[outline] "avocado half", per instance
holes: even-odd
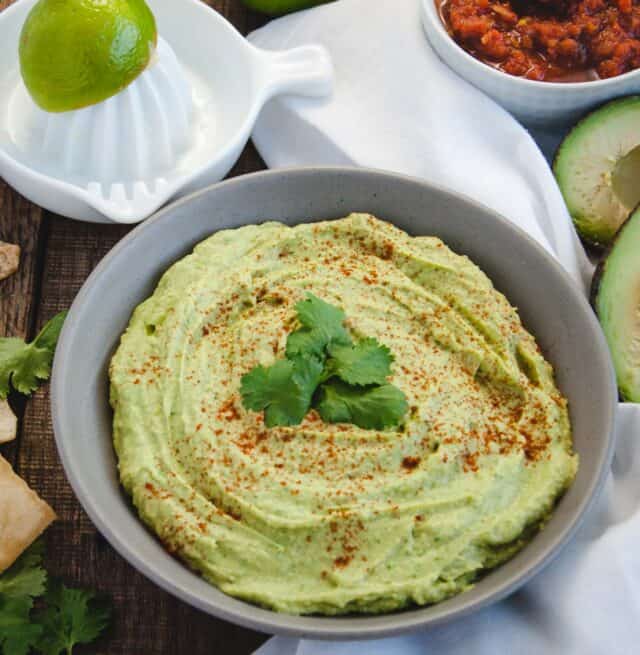
[[[640,201],[640,96],[628,96],[608,103],[585,117],[569,132],[558,149],[553,168],[559,186],[579,234],[588,243],[601,247],[611,244],[619,228]]]
[[[624,400],[631,402],[640,402],[640,207],[631,214],[619,231],[611,247],[598,266],[594,275],[591,292],[591,299],[609,346],[617,377],[620,394]]]

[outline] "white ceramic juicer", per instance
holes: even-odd
[[[309,46],[279,53],[262,51],[249,44],[224,18],[198,0],[146,0],[156,17],[159,32],[158,47],[148,68],[120,93],[100,103],[76,111],[50,113],[38,108],[27,91],[19,73],[18,50],[19,35],[26,16],[37,0],[20,0],[0,14],[0,173],[6,181],[31,200],[52,211],[81,221],[134,223],[144,219],[173,197],[222,179],[236,161],[248,139],[262,104],[278,93],[295,93],[315,97],[330,94],[333,73],[328,54],[319,46]]]

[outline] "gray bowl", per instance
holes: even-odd
[[[450,621],[505,597],[540,571],[572,536],[603,483],[612,456],[614,412],[618,396],[607,348],[597,321],[582,294],[556,262],[527,235],[491,211],[466,198],[418,180],[371,170],[339,168],[315,168],[265,172],[232,179],[176,202],[131,232],[104,258],[82,288],[72,306],[57,348],[52,381],[52,412],[58,449],[68,478],[90,518],[119,553],[159,586],[194,606],[229,621],[266,632],[330,639],[374,638]],[[108,403],[107,365],[134,308],[152,293],[161,273],[215,230],[276,218],[292,224],[313,220],[339,218],[353,211],[366,211],[392,222],[410,233],[438,235],[455,250],[471,257],[519,310],[525,325],[533,333],[556,371],[558,384],[569,400],[576,449],[580,456],[580,472],[544,530],[514,558],[482,579],[473,589],[437,605],[378,616],[332,618],[291,616],[262,609],[223,594],[168,554],[153,535],[142,524],[119,485],[111,436],[111,413]]]

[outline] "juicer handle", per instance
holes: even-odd
[[[333,67],[329,53],[322,45],[306,45],[284,51],[273,52],[262,51],[264,58],[266,82],[265,92],[268,98],[280,94],[291,94],[312,97],[322,97],[330,95],[333,87],[334,75]]]

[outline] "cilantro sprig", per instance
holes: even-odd
[[[37,645],[41,638],[43,629],[41,625],[32,621],[31,614],[33,606],[33,599],[27,595],[19,598],[5,597],[0,597],[0,645],[3,655],[26,655]]]
[[[0,576],[0,595],[5,597],[18,598],[25,596],[38,597],[45,593],[47,574],[41,565],[44,552],[44,542],[40,539],[25,550],[15,563]]]
[[[28,344],[18,338],[0,338],[0,400],[5,400],[10,392],[11,386],[21,394],[29,395],[37,389],[40,380],[47,380],[50,375],[56,344],[67,314],[64,310],[48,321],[34,340]]]
[[[27,655],[32,652],[44,655],[72,655],[75,645],[93,642],[109,624],[111,610],[109,604],[90,591],[68,588],[58,581],[49,579],[42,563],[44,548],[42,541],[38,541],[25,551],[11,567],[0,576],[0,654],[5,655]],[[37,598],[39,607],[33,609]]]
[[[109,624],[111,611],[110,606],[104,601],[97,598],[93,592],[85,590],[68,588],[58,581],[53,581],[49,584],[45,598],[47,607],[38,614],[37,619],[42,628],[42,636],[36,645],[37,649],[45,655],[58,655],[62,653],[71,655],[75,645],[92,643]]]
[[[364,338],[354,342],[344,325],[346,318],[344,311],[309,293],[305,299],[297,303],[295,307],[300,327],[288,336],[284,358],[277,361],[269,367],[257,366],[242,377],[240,390],[245,408],[255,411],[264,411],[266,427],[298,425],[302,421],[311,408],[315,408],[326,423],[351,423],[365,429],[382,429],[398,425],[402,420],[408,408],[406,398],[401,390],[387,381],[394,358],[389,349],[373,338]]]

